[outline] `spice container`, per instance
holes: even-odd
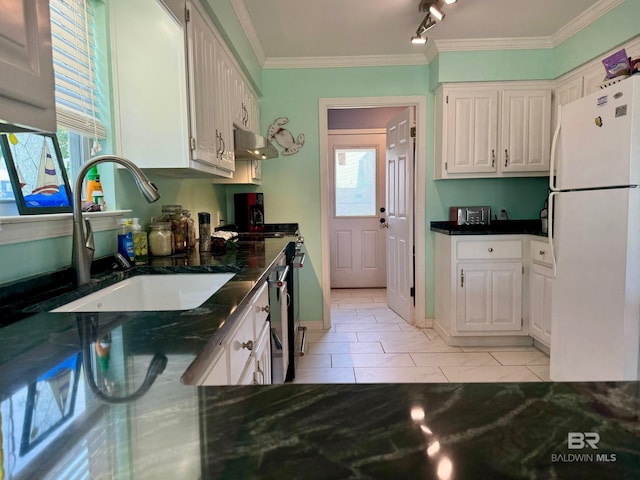
[[[209,252],[211,249],[211,233],[210,214],[206,212],[198,212],[199,232],[199,248],[200,252]]]
[[[167,256],[173,254],[173,244],[174,246],[173,235],[171,229],[171,223],[167,222],[159,222],[150,225],[150,232],[148,237],[150,254],[154,256]]]

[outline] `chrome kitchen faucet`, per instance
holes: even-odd
[[[110,162],[119,164],[126,168],[133,176],[136,184],[146,200],[151,204],[160,198],[160,194],[155,186],[135,164],[125,158],[113,155],[101,155],[93,158],[86,162],[77,176],[73,193],[73,230],[72,267],[76,270],[77,285],[89,284],[90,278],[90,269],[95,249],[94,244],[93,233],[89,219],[85,219],[83,226],[82,209],[82,185],[85,177],[89,170],[95,165],[106,162]]]

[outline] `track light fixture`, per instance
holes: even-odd
[[[446,17],[440,5],[443,3],[449,5],[454,3],[458,0],[421,0],[419,6],[419,12],[427,12],[427,14],[419,25],[416,31],[416,35],[411,37],[411,42],[415,44],[425,44],[428,38],[423,34],[431,28],[436,25],[436,20],[441,21]]]

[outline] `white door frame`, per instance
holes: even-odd
[[[426,219],[425,215],[426,179],[426,96],[393,96],[385,97],[319,98],[319,127],[321,222],[321,246],[323,309],[323,329],[331,329],[330,306],[330,235],[328,221],[330,179],[328,161],[328,110],[333,109],[390,107],[415,107],[416,133],[416,149],[414,179],[415,183],[414,206],[415,236],[415,321],[418,326],[424,326],[426,307],[425,290],[426,286],[425,269],[425,257]]]

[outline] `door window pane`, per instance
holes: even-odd
[[[376,216],[376,148],[335,148],[335,217]]]

